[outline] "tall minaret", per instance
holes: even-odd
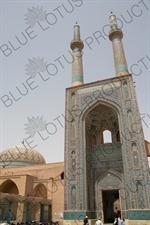
[[[123,33],[118,27],[117,23],[116,16],[111,12],[110,18],[109,16],[110,22],[111,30],[109,34],[109,38],[112,42],[113,50],[114,59],[116,74],[116,76],[120,76],[129,74],[128,71],[125,55],[122,42],[121,40],[123,37]]]
[[[72,86],[76,86],[81,85],[84,83],[83,80],[83,74],[82,57],[82,49],[84,48],[84,44],[83,43],[80,39],[80,28],[78,24],[77,25],[77,21],[74,27],[74,38],[71,43],[70,46],[71,50],[72,48],[73,54],[72,52],[73,57],[72,68]]]

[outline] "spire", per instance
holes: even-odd
[[[73,52],[72,54],[73,58],[72,67],[72,86],[76,86],[84,84],[83,83],[83,74],[82,57],[82,49],[84,48],[84,44],[83,43],[80,39],[80,28],[78,24],[77,25],[77,21],[74,27],[74,38],[71,43],[70,45],[70,49],[71,48]]]
[[[123,37],[123,33],[118,27],[116,16],[115,16],[112,11],[111,14],[109,18],[110,20],[110,24],[111,30],[109,34],[109,38],[111,42],[112,40],[113,51],[115,67],[116,72],[116,76],[121,76],[129,74],[128,71],[125,55],[122,42],[121,40]]]

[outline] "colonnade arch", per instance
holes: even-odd
[[[35,186],[33,193],[34,191],[34,197],[38,197],[47,198],[47,189],[44,184],[40,183],[36,185],[36,188]]]
[[[19,190],[16,184],[16,183],[9,179],[5,181],[0,185],[0,192],[14,194],[18,195],[19,194]]]
[[[42,220],[46,221],[50,219],[50,213],[51,207],[50,205],[46,205],[42,204],[39,202],[38,203],[31,207],[30,210],[30,220],[34,220],[35,218],[39,218],[39,221],[43,221]],[[33,191],[33,197],[39,197],[37,198],[47,199],[47,189],[45,185],[41,183],[38,183],[35,187]]]
[[[3,220],[7,220],[9,216],[9,220],[15,220],[17,216],[17,211],[18,203],[17,201],[9,200],[6,198],[2,199],[1,202],[2,206],[0,206],[0,214],[1,212],[0,217],[0,219]],[[2,193],[6,193],[14,195],[19,195],[19,190],[15,182],[9,179],[5,180],[0,186],[0,192]]]

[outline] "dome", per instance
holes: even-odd
[[[0,167],[4,167],[21,166],[26,166],[38,164],[44,164],[46,163],[44,157],[37,151],[24,145],[18,145],[9,148],[5,150],[0,153]]]

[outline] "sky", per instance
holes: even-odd
[[[47,163],[64,161],[64,123],[65,101],[65,89],[71,86],[71,75],[72,65],[65,60],[71,61],[71,54],[70,43],[73,38],[73,27],[77,21],[80,26],[81,38],[84,42],[83,59],[84,83],[110,78],[115,76],[115,71],[113,58],[112,45],[108,38],[109,26],[109,18],[111,11],[115,14],[118,19],[118,24],[124,33],[123,42],[129,72],[133,74],[133,78],[135,82],[137,97],[143,125],[145,139],[150,141],[150,53],[150,1],[145,0],[141,1],[106,1],[67,0],[65,1],[9,1],[0,1],[0,71],[0,93],[1,97],[0,108],[0,152],[10,147],[19,145],[26,138],[31,147],[39,151],[44,157]],[[32,129],[38,125],[39,123],[40,134]],[[32,130],[32,137],[28,139],[29,135],[25,132]],[[47,131],[45,128],[44,124],[47,124]]]

